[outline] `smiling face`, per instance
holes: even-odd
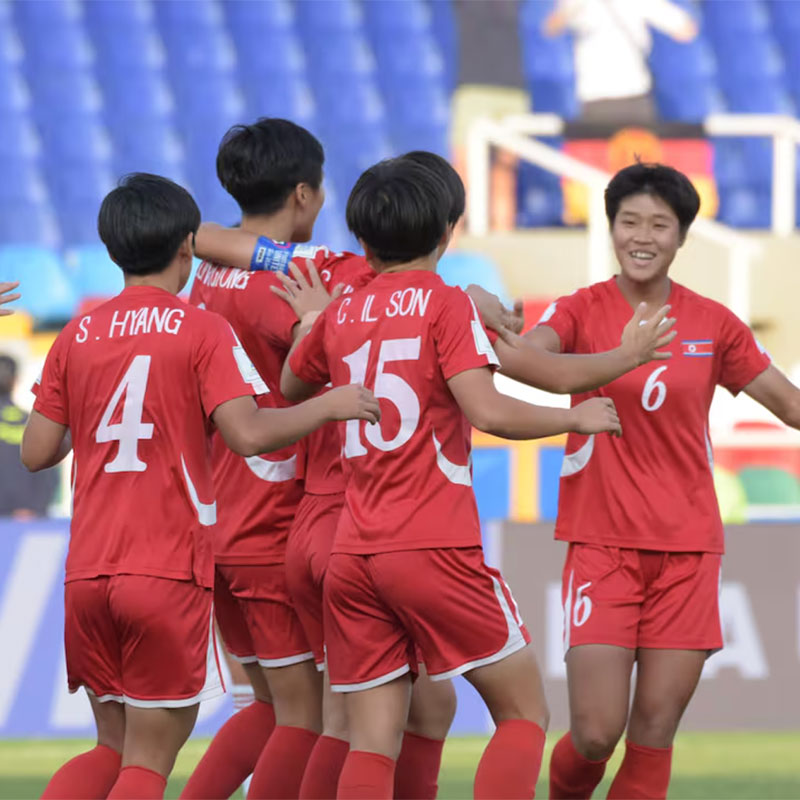
[[[622,200],[612,226],[611,231],[615,253],[623,274],[627,279],[636,283],[653,283],[665,278],[678,249],[683,243],[684,235],[681,231],[678,219],[671,207],[658,196],[646,192],[627,196]]]

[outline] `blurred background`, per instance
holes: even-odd
[[[19,314],[0,320],[0,647],[0,738],[86,735],[91,727],[84,698],[65,695],[61,647],[61,580],[69,507],[68,469],[28,477],[18,465],[18,445],[32,399],[29,389],[60,326],[122,289],[122,278],[96,237],[96,216],[102,196],[129,170],[166,174],[192,191],[206,220],[234,225],[238,208],[216,182],[215,156],[220,137],[231,125],[264,116],[286,117],[310,129],[325,144],[327,199],[315,230],[314,242],[354,250],[344,222],[344,204],[357,175],[374,161],[413,149],[430,149],[451,159],[468,184],[468,217],[440,271],[451,284],[479,283],[508,301],[521,296],[530,327],[554,298],[613,273],[601,195],[609,174],[637,159],[669,163],[690,175],[702,197],[701,214],[672,272],[677,281],[726,304],[749,323],[782,369],[800,379],[798,144],[800,140],[800,1],[781,0],[0,0],[0,280],[22,280]],[[723,594],[727,648],[712,664],[686,725],[701,729],[800,729],[800,699],[795,687],[800,658],[800,537],[800,438],[747,399],[719,394],[711,408],[718,494],[729,532],[729,555]],[[506,564],[546,670],[556,728],[566,726],[558,590],[561,548],[551,542],[564,440],[511,444],[475,435],[475,484],[491,559]],[[482,733],[488,723],[474,699],[463,690],[456,733]],[[200,734],[212,733],[228,709],[224,702],[203,710]],[[568,402],[498,379],[506,391],[545,403]],[[800,781],[778,790],[757,796],[800,796]]]

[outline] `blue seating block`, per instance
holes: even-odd
[[[38,321],[65,321],[71,317],[76,307],[77,297],[57,254],[48,248],[29,245],[7,245],[0,248],[0,280],[20,279],[21,283],[20,290],[23,296],[18,306],[25,309]]]
[[[101,244],[87,244],[70,249],[65,254],[65,264],[73,285],[79,296],[97,298],[110,297],[120,292],[123,288],[123,275],[121,269],[110,258],[105,247]]]

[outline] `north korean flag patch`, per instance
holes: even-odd
[[[690,357],[710,357],[714,355],[713,344],[713,340],[708,339],[702,340],[684,340],[681,342],[682,350],[682,355]]]

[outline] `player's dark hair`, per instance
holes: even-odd
[[[687,176],[674,168],[662,164],[644,163],[636,163],[617,172],[610,181],[605,191],[605,206],[609,224],[613,225],[621,203],[627,197],[639,194],[650,194],[663,200],[672,210],[678,219],[681,233],[685,234],[697,215],[700,204],[699,194]]]
[[[228,130],[221,142],[216,159],[217,175],[222,185],[235,200],[244,214],[270,214],[279,211],[298,184],[305,183],[315,189],[321,186],[324,151],[319,141],[306,129],[288,120],[276,118],[261,118],[251,125],[237,125]]]
[[[0,395],[9,395],[13,389],[16,382],[18,368],[17,363],[11,356],[4,354],[0,354]]]
[[[98,232],[112,259],[126,274],[145,275],[162,272],[171,262],[188,234],[195,234],[200,224],[201,216],[195,201],[186,189],[164,177],[145,173],[133,173],[123,177],[115,188],[104,199],[98,215]]]
[[[465,190],[463,182],[457,171],[453,167],[449,161],[435,153],[428,151],[419,150],[408,152],[402,156],[431,170],[440,176],[444,181],[451,195],[451,203],[448,216],[448,224],[455,225],[465,213]]]
[[[383,161],[367,169],[359,178],[349,196],[346,211],[346,219],[349,229],[385,264],[408,262],[431,253],[437,246],[446,232],[451,198],[446,183],[439,175],[426,167],[405,158],[396,158]]]

